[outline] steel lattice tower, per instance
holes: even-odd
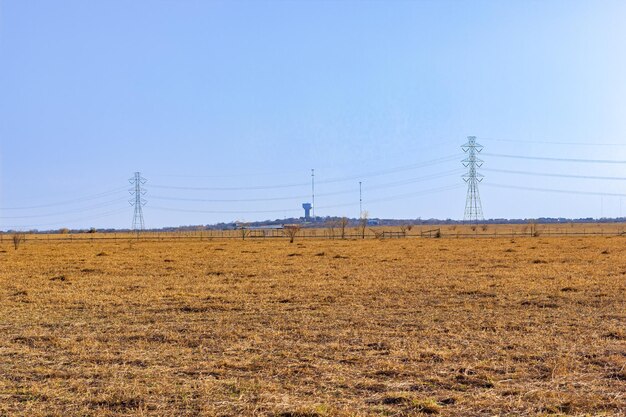
[[[464,216],[464,220],[475,223],[484,220],[478,186],[484,176],[476,171],[481,167],[484,162],[476,156],[482,151],[483,146],[476,142],[476,136],[467,136],[468,142],[461,147],[468,157],[462,160],[462,165],[468,169],[467,173],[462,176],[468,186]]]
[[[132,229],[137,231],[145,229],[142,208],[147,202],[142,196],[146,194],[146,190],[142,188],[142,185],[146,183],[146,179],[142,177],[140,172],[135,172],[133,178],[129,179],[129,182],[134,186],[129,191],[135,198],[128,201],[134,208],[134,213],[132,225]]]

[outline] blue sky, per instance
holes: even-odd
[[[462,219],[466,194],[461,177],[461,146],[470,134],[485,146],[485,181],[480,187],[485,217],[529,218],[542,216],[591,217],[626,215],[619,196],[554,193],[517,189],[509,186],[626,194],[626,181],[540,176],[505,173],[501,170],[573,175],[626,177],[624,164],[590,163],[516,159],[491,156],[504,154],[626,161],[626,3],[619,1],[390,1],[273,1],[133,1],[0,1],[0,228],[129,227],[132,217],[126,180],[139,170],[147,179],[146,227],[214,223],[219,221],[273,219],[299,215],[301,202],[310,200],[310,168],[316,169],[316,214],[358,216],[358,180],[363,182],[364,207],[373,217]]]

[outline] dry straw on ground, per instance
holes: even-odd
[[[63,416],[159,415],[168,416],[271,416],[550,415],[623,415],[626,409],[626,237],[587,237],[541,238],[346,240],[247,240],[180,242],[77,241],[61,243],[28,241],[15,251],[6,240],[0,251],[0,415]]]

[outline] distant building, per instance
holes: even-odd
[[[305,212],[304,217],[305,221],[307,221],[307,222],[311,220],[310,213],[312,207],[311,203],[303,203],[302,206]]]

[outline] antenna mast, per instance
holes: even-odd
[[[363,182],[359,181],[359,208],[360,206],[359,214],[359,218],[362,218],[363,216],[362,203],[362,183]]]
[[[312,187],[312,215],[313,221],[314,223],[316,218],[315,215],[315,180],[314,182],[315,177],[314,173],[314,169],[311,169],[311,173],[312,183],[311,181]]]

